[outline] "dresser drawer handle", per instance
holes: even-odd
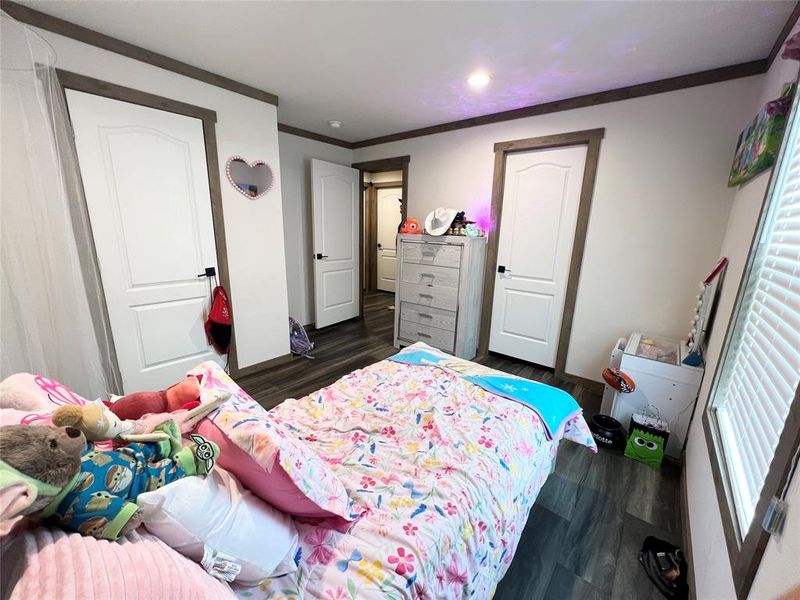
[[[418,314],[420,318],[424,318],[433,319],[433,315],[424,313],[418,313]]]
[[[431,337],[431,335],[426,333],[418,332],[417,336],[430,339]]]
[[[420,293],[417,295],[421,298],[427,298],[432,300],[433,299],[433,295],[430,294]]]

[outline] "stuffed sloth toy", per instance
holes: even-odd
[[[158,428],[168,439],[152,443],[133,443],[113,451],[99,451],[87,444],[84,434],[78,428],[29,425],[13,425],[0,427],[0,519],[5,520],[25,513],[53,519],[65,528],[102,539],[114,540],[136,529],[141,522],[140,510],[134,501],[140,493],[154,490],[186,476],[207,474],[213,467],[220,448],[196,434],[191,435],[191,444],[181,448],[180,432],[176,422],[168,421]]]

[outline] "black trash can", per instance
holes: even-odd
[[[603,448],[622,451],[625,447],[627,442],[627,433],[619,421],[609,416],[599,414],[593,416],[589,424],[589,428],[599,448]]]

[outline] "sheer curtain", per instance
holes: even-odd
[[[55,53],[48,43],[27,27],[0,12],[0,376],[20,371],[36,373],[61,381],[85,397],[95,398],[116,387],[113,381],[109,382],[111,350],[99,308],[102,304],[86,256],[82,265],[75,233],[77,228],[84,236],[89,230],[85,215],[71,206],[82,193],[77,162],[72,145],[67,112],[55,71]],[[88,296],[84,270],[92,291]]]

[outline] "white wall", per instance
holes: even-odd
[[[289,314],[305,326],[314,321],[313,300],[313,269],[312,256],[310,161],[314,158],[348,166],[353,163],[351,150],[282,132],[278,134],[280,149],[281,176],[283,187],[283,226],[286,233],[285,240],[286,274]]]
[[[467,216],[490,204],[493,169],[493,144],[497,142],[602,127],[607,130],[601,151],[566,371],[598,381],[614,340],[637,330],[681,338],[686,335],[698,284],[716,261],[734,193],[725,186],[740,125],[749,116],[761,78],[751,77],[702,87],[417,138],[355,150],[356,162],[408,154],[412,157],[409,166],[409,216],[423,220],[428,212],[443,204],[467,210]]]
[[[402,180],[403,171],[399,170],[400,171],[393,171],[370,173],[365,173],[364,178],[365,182],[378,183],[397,182]]]
[[[702,600],[735,598],[731,572],[707,447],[701,419],[708,397],[750,246],[771,173],[767,171],[736,190],[720,252],[730,260],[713,330],[709,338],[706,356],[706,376],[701,387],[695,418],[689,433],[685,459],[690,523],[698,598]],[[791,507],[783,534],[779,540],[770,539],[750,594],[752,600],[773,599],[793,584],[800,582],[800,478],[796,477],[790,489],[788,501]],[[798,70],[797,62],[777,59],[766,75],[758,78],[759,88],[747,112],[734,129],[738,133],[766,102],[777,97],[784,82],[796,80]]]
[[[280,166],[278,148],[277,107],[241,95],[42,30],[37,30],[57,50],[57,68],[70,71],[214,110],[217,114],[216,131],[223,206],[236,334],[236,348],[240,367],[245,367],[288,353],[287,310],[283,234],[283,223],[281,217],[281,182],[279,178],[270,193],[254,202],[239,194],[228,182],[224,171],[225,161],[230,155],[239,154],[250,160],[262,159],[278,173]]]

